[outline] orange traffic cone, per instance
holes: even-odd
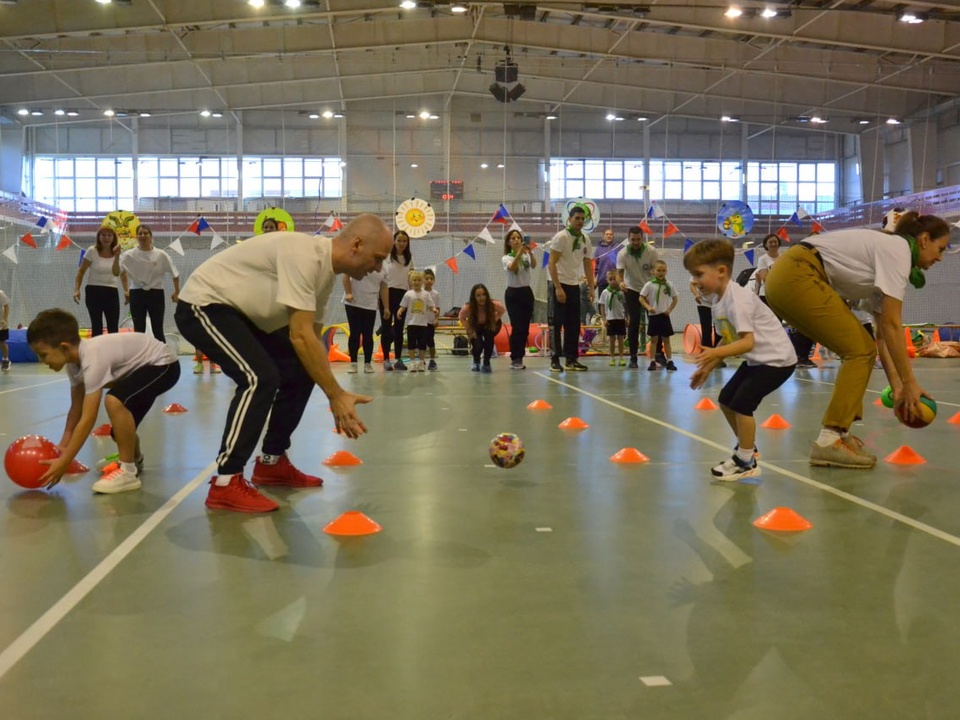
[[[641,453],[636,448],[623,448],[613,455],[610,459],[612,462],[626,464],[632,464],[648,462],[649,458]]]
[[[322,463],[327,466],[353,466],[362,464],[362,460],[348,451],[341,450],[334,453],[328,457]]]
[[[812,523],[791,509],[784,507],[777,507],[755,520],[752,524],[759,529],[780,532],[796,532],[803,531],[813,528]]]
[[[819,351],[820,349],[820,345],[819,343],[815,345],[812,355],[811,355],[810,359],[816,362],[821,362],[823,361]]]
[[[941,340],[938,328],[935,328],[933,334],[932,339],[932,343],[939,343],[942,341]]]
[[[554,408],[547,402],[543,400],[538,399],[525,406],[529,410],[549,410]]]
[[[905,445],[899,448],[885,458],[885,462],[893,464],[913,465],[926,463],[927,461],[909,446]]]
[[[947,423],[952,424],[960,424],[960,411],[952,416],[947,420]]]
[[[382,528],[380,525],[359,511],[349,511],[342,514],[323,528],[323,531],[331,535],[350,536],[359,536],[372,534],[380,532]]]
[[[873,403],[873,404],[878,406],[885,407],[881,398],[879,396]]]
[[[766,429],[774,429],[778,430],[783,429],[788,429],[792,426],[783,418],[778,414],[773,414],[759,426]]]
[[[163,408],[163,413],[176,414],[180,414],[188,412],[186,408],[178,403],[173,403]]]
[[[704,398],[694,405],[694,409],[703,410],[713,410],[719,407],[715,402],[708,398]]]
[[[112,428],[110,424],[103,424],[92,431],[92,435],[99,437],[105,436],[109,436],[111,432]]]
[[[70,463],[67,469],[65,474],[83,474],[89,472],[90,468],[85,465],[81,462],[75,459]]]
[[[330,348],[328,355],[329,362],[350,362],[350,358],[349,355],[340,350],[338,344],[334,343]]]
[[[581,430],[589,428],[589,425],[581,419],[576,417],[570,417],[561,422],[558,426],[560,429],[571,430]]]

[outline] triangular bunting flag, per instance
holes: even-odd
[[[653,232],[647,223],[645,218],[639,222],[639,226],[644,233],[652,235]]]
[[[755,265],[754,257],[755,259],[755,250],[751,248],[751,249],[745,251],[744,254],[745,257],[752,267]]]
[[[512,221],[511,227],[507,230],[507,234],[515,230],[519,232],[521,236],[524,234],[522,228],[515,222],[517,221]]]
[[[474,249],[473,244],[470,244],[465,247],[463,252],[468,255],[475,260],[476,260],[475,250]]]
[[[78,261],[78,266],[79,268],[82,264],[86,251],[86,249],[81,248]]]
[[[48,220],[45,216],[40,216],[35,224],[37,227],[42,229],[46,227]]]
[[[795,213],[800,219],[805,219],[810,217],[808,212],[802,207],[798,207]]]
[[[694,241],[688,238],[689,239],[685,239],[683,250],[684,254],[685,253],[694,245]]]
[[[16,256],[16,243],[2,253],[6,257],[14,263],[18,265],[18,260]]]
[[[31,234],[29,232],[20,238],[21,241],[26,244],[35,249],[38,248]]]
[[[814,220],[812,223],[812,233],[821,233],[824,231],[824,227]]]
[[[211,243],[210,250],[212,250],[221,244],[225,244],[224,239],[214,230],[213,237]]]
[[[488,229],[485,226],[476,237],[481,239],[488,244],[495,244],[495,241]]]
[[[198,235],[200,235],[203,230],[211,228],[205,219],[201,216],[196,220],[189,226],[188,230]],[[181,256],[184,253],[180,252]]]
[[[58,251],[66,249],[72,245],[73,241],[67,236],[63,235],[57,245],[56,250]]]
[[[798,226],[802,227],[802,223],[800,220],[797,212],[794,212],[790,217],[788,221],[789,222],[793,223]]]
[[[182,256],[186,255],[185,254],[181,243],[181,239],[179,237],[171,243],[166,249],[176,252]]]
[[[647,218],[653,219],[665,217],[665,214],[659,206],[654,201],[648,209],[646,215]]]
[[[500,204],[499,208],[492,218],[492,222],[495,222],[506,225],[510,217],[509,213],[506,209],[503,204]]]
[[[542,262],[542,266],[545,270],[546,269],[548,265],[550,256],[549,252],[545,250],[543,256]]]
[[[790,240],[785,226],[781,226],[775,233],[781,240],[785,242],[789,242]]]
[[[339,230],[343,228],[343,224],[335,214],[332,210],[324,222],[322,227],[334,231]]]
[[[436,265],[431,265],[424,269],[429,269],[434,275],[435,277],[436,273],[437,267]]]
[[[452,257],[445,261],[445,264],[452,270],[454,274],[458,274],[458,265],[455,257]]]
[[[665,230],[664,229],[663,236],[665,239],[680,231],[678,229],[671,221]]]

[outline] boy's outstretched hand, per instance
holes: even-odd
[[[38,464],[49,465],[49,469],[41,477],[39,481],[42,487],[51,488],[60,482],[69,467],[71,460],[61,455],[60,457],[52,460],[40,460]]]
[[[697,369],[691,377],[690,388],[696,389],[702,386],[710,372],[718,366],[723,358],[719,357],[715,348],[703,348],[700,353],[696,356],[695,361]]]

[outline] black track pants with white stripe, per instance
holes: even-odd
[[[287,327],[269,334],[261,330],[234,308],[224,305],[196,306],[180,301],[175,312],[175,322],[183,337],[220,366],[223,372],[238,385],[230,405],[217,461],[220,475],[241,473],[255,450],[256,444],[266,424],[262,452],[274,455],[281,455],[289,448],[291,435],[300,422],[314,385],[293,349]]]

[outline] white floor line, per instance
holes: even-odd
[[[173,496],[130,535],[12,643],[0,653],[0,679],[36,645],[85,597],[115,568],[188,496],[212,475],[217,464],[213,462]]]
[[[759,463],[764,469],[772,470],[782,475],[870,510],[960,548],[960,538],[869,501],[768,462],[764,460]],[[729,453],[729,446],[720,444],[671,424],[621,405],[578,387],[561,381],[542,372],[536,372],[537,375],[557,384],[627,413],[712,447]],[[862,470],[850,470],[849,472],[869,472]]]
[[[2,395],[18,391],[42,386],[57,383],[65,382],[67,378],[58,378],[60,379],[52,380],[47,382],[31,385],[21,386],[1,391],[0,390],[0,395]]]
[[[813,378],[805,378],[799,377],[794,373],[793,379],[804,382],[834,386],[836,383],[824,380]],[[954,403],[936,400],[938,406],[960,407],[960,403]],[[880,395],[882,391],[867,389],[866,392],[873,394]]]

